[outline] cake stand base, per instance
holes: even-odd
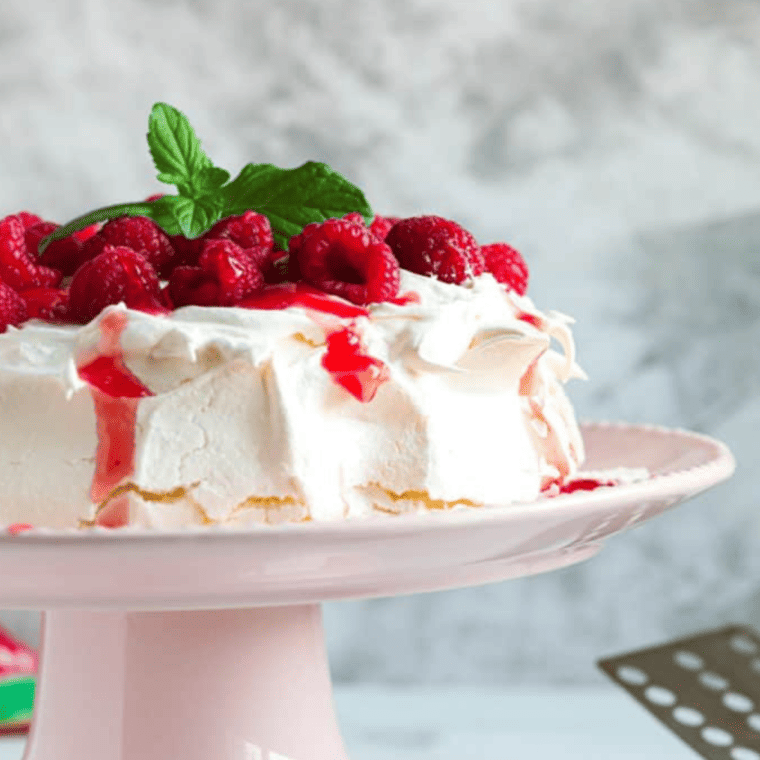
[[[320,605],[309,605],[202,611],[143,612],[55,611],[44,615],[42,659],[35,715],[25,760],[280,760],[346,760],[333,708],[331,682],[325,651]]]

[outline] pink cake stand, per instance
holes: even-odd
[[[208,529],[167,533],[140,531],[37,531],[0,538],[1,607],[45,609],[40,684],[26,760],[346,760],[335,716],[321,622],[321,601],[397,595],[487,583],[561,568],[596,554],[604,538],[631,527],[729,477],[735,464],[726,446],[705,436],[650,427],[595,424],[584,426],[589,468],[647,467],[655,476],[643,483],[581,492],[529,504],[322,524],[311,523],[244,531]]]

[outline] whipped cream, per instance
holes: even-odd
[[[217,523],[240,525],[288,520],[331,520],[387,512],[502,504],[535,499],[550,482],[574,475],[583,459],[583,443],[562,384],[583,374],[576,363],[569,316],[538,311],[530,299],[508,292],[487,273],[460,286],[401,271],[401,291],[418,293],[419,303],[370,305],[368,315],[347,319],[297,306],[279,310],[186,307],[160,317],[114,305],[86,326],[60,326],[31,321],[0,336],[0,523],[24,522],[37,526],[61,527],[98,522],[164,527]],[[77,371],[98,357],[118,353],[125,366],[153,395],[133,400],[132,428],[127,473],[103,495],[95,486],[105,431],[95,394]],[[388,369],[372,400],[364,403],[345,390],[322,365],[328,335],[347,326],[360,338],[364,352]],[[107,339],[106,323],[122,320],[117,346]]]

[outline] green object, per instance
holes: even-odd
[[[32,716],[34,702],[36,679],[30,676],[19,676],[0,681],[0,729],[6,727],[28,722]]]
[[[269,164],[247,164],[232,182],[227,171],[215,166],[203,150],[200,142],[185,115],[170,105],[161,102],[154,104],[149,118],[148,145],[160,181],[177,187],[177,195],[166,195],[154,201],[119,204],[98,209],[65,224],[39,243],[40,254],[54,240],[61,239],[92,224],[123,216],[145,216],[151,218],[170,235],[183,235],[190,239],[200,237],[220,219],[253,210],[268,217],[277,245],[286,250],[288,241],[308,224],[358,211],[369,224],[373,216],[371,208],[361,190],[324,163],[308,162],[297,168],[282,169]]]

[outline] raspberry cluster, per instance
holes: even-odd
[[[84,324],[96,317],[106,306],[123,302],[127,307],[161,315],[181,306],[254,306],[274,300],[266,295],[292,282],[360,306],[385,301],[399,302],[400,268],[458,285],[487,271],[512,291],[525,294],[529,272],[519,252],[504,243],[479,246],[472,234],[454,222],[437,216],[422,216],[403,219],[377,216],[368,227],[357,212],[306,226],[301,233],[290,239],[287,252],[276,247],[268,218],[253,211],[223,219],[197,240],[168,235],[150,219],[143,217],[121,217],[52,242],[40,256],[39,243],[59,226],[26,211],[0,219],[0,332],[31,319]]]

